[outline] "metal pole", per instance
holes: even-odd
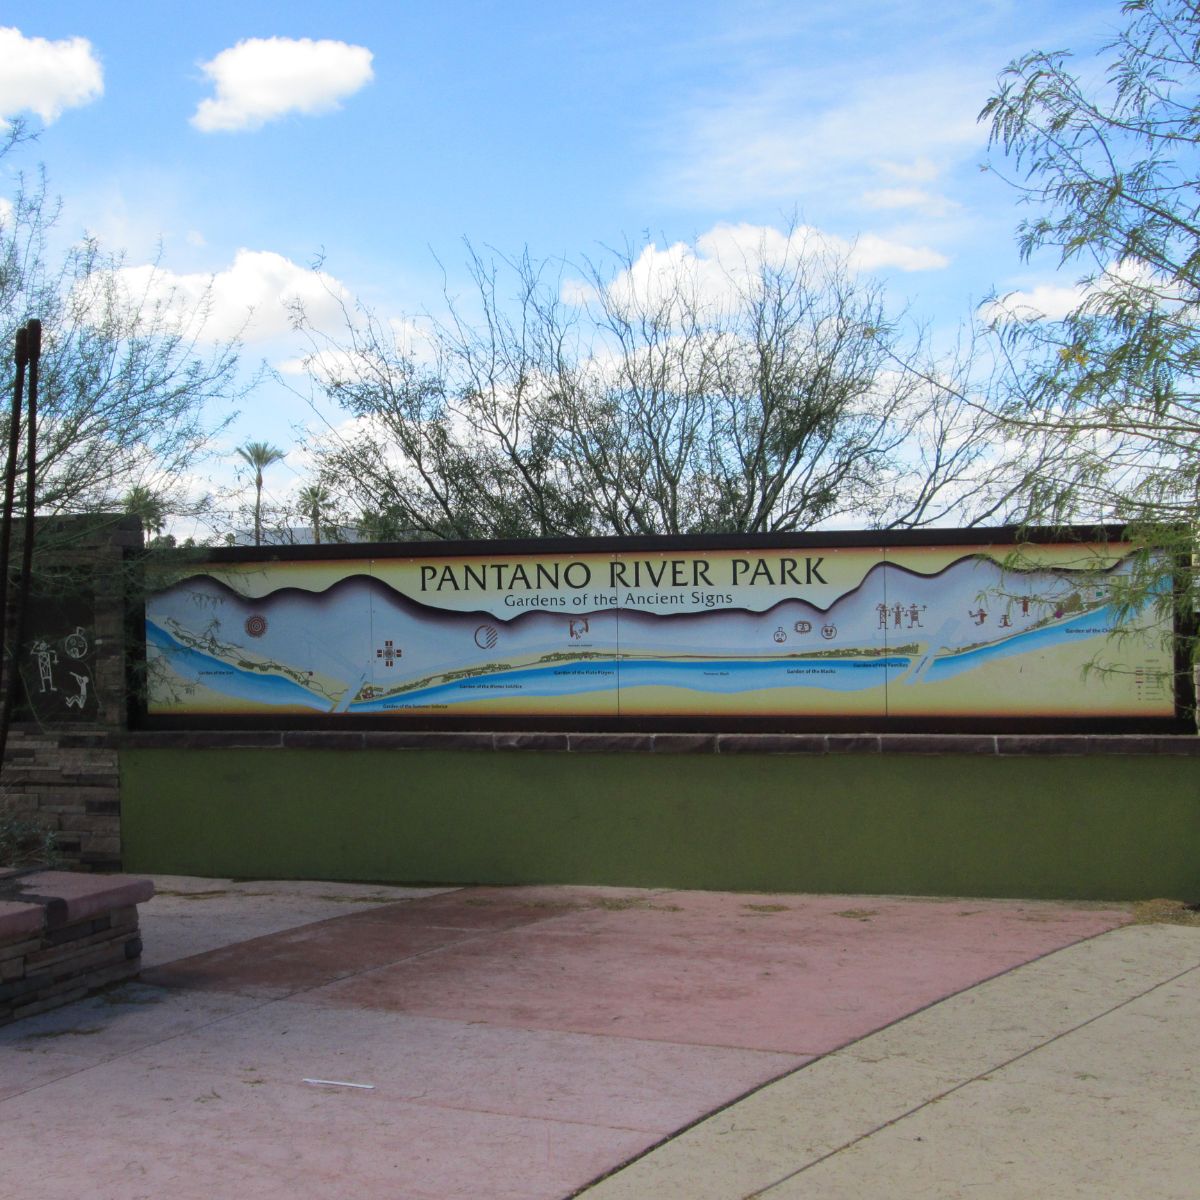
[[[0,511],[0,664],[4,664],[8,618],[8,587],[18,448],[20,440],[21,412],[28,358],[28,329],[23,325],[16,331],[14,355],[16,368],[9,430],[8,449],[4,481],[3,507]],[[9,725],[9,708],[6,701],[0,709],[0,772],[2,772]],[[14,651],[8,670],[8,685],[18,671],[17,656]]]
[[[27,357],[28,393],[26,418],[27,448],[25,512],[23,535],[22,571],[19,581],[14,626],[12,660],[0,718],[0,765],[3,759],[20,681],[19,658],[24,638],[32,571],[36,498],[36,415],[38,372],[41,350],[41,321],[32,318],[25,324]],[[8,483],[6,479],[6,502]]]
[[[7,609],[9,568],[17,461],[20,435],[21,412],[28,358],[28,336],[26,327],[22,326],[16,331],[14,356],[16,369],[9,429],[8,448],[4,480],[3,508],[0,512],[0,664],[3,660],[7,630]]]

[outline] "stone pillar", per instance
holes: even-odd
[[[24,642],[16,658],[25,689],[10,732],[0,783],[0,801],[19,817],[53,832],[62,865],[84,870],[119,870],[121,861],[118,737],[126,729],[130,687],[129,608],[142,535],[138,519],[109,516],[53,519],[38,523],[39,556]],[[14,533],[14,545],[20,545],[20,526]]]

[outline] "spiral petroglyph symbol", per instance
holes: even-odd
[[[257,638],[262,637],[265,633],[268,627],[267,619],[260,614],[254,614],[247,618],[244,624],[245,631],[249,636]]]

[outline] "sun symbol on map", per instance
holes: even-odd
[[[244,624],[245,632],[250,636],[256,638],[262,637],[265,633],[268,627],[267,619],[259,614],[254,614],[246,619]]]

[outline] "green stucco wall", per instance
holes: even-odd
[[[309,878],[397,882],[578,883],[767,891],[848,892],[1092,899],[1200,898],[1200,763],[1188,757],[1141,756],[698,755],[217,749],[153,749],[121,752],[123,853],[126,871],[260,878]]]

